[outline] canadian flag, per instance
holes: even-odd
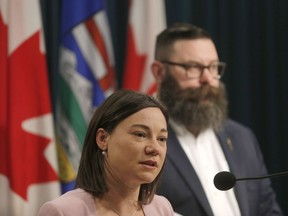
[[[128,27],[127,46],[126,61],[125,66],[123,84],[123,88],[141,91],[146,93],[151,94],[155,91],[155,84],[153,76],[151,70],[150,71],[151,64],[154,58],[154,48],[157,34],[158,34],[166,27],[166,23],[165,6],[163,0],[130,0],[129,22]]]
[[[35,215],[43,203],[60,195],[60,190],[57,172],[57,163],[51,106],[45,56],[44,41],[41,20],[40,8],[38,0],[0,0],[0,7],[0,115],[0,215],[7,215],[11,216],[16,215],[27,216]]]

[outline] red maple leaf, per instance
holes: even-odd
[[[8,66],[6,71],[1,71],[1,75],[0,79],[5,78],[6,86],[5,92],[6,96],[1,95],[5,100],[1,104],[1,109],[7,112],[1,116],[6,115],[5,119],[1,123],[1,130],[0,134],[1,138],[0,149],[0,172],[8,177],[11,189],[16,193],[20,195],[23,199],[27,200],[27,188],[33,184],[43,183],[56,180],[57,176],[54,170],[44,156],[44,151],[51,140],[40,135],[30,133],[23,130],[23,121],[39,117],[51,112],[51,108],[46,68],[45,57],[40,51],[40,34],[37,32],[19,46],[8,58]],[[36,126],[45,129],[45,126],[40,124]]]
[[[124,79],[123,84],[123,88],[134,90],[139,90],[141,86],[141,82],[143,77],[145,63],[146,59],[146,55],[142,55],[142,56],[138,54],[136,49],[136,45],[133,32],[131,27],[129,24],[128,29],[128,37],[127,54],[126,59]]]

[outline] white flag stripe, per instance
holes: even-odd
[[[111,34],[110,32],[109,25],[106,14],[103,10],[102,12],[97,13],[93,18],[99,28],[102,38],[105,44],[105,46],[109,59],[109,63],[114,66],[115,62],[114,61],[113,50]]]
[[[148,30],[147,27],[148,25],[147,20],[149,16],[147,9],[148,4],[149,0],[144,1],[140,0],[133,0],[132,2],[131,0],[130,16],[129,22],[133,32],[135,41],[136,49],[139,54],[146,54],[148,48],[149,48],[146,43],[143,42],[146,41],[146,37],[147,37],[149,32],[145,32]]]
[[[154,59],[154,48],[157,34],[158,34],[165,28],[166,24],[166,20],[163,1],[159,1],[151,0],[147,2],[147,32],[146,45],[149,49],[147,51],[147,60],[144,69],[145,73],[143,73],[142,81],[141,85],[140,90],[144,92],[147,92],[151,86],[151,84],[155,82],[151,71],[150,70],[150,66]]]
[[[144,54],[148,52],[147,51],[151,53],[151,47],[154,48],[155,40],[156,40],[156,36],[160,31],[164,29],[166,25],[166,21],[163,1],[155,0],[133,0],[131,6],[130,13],[130,17],[129,21],[131,25],[135,38],[137,50],[140,54]]]
[[[79,25],[73,29],[73,34],[75,37],[76,41],[78,44],[83,55],[95,77],[95,79],[99,79],[103,78],[106,74],[106,67],[102,57],[94,43],[85,25],[86,24],[81,24]]]
[[[27,201],[22,199],[18,194],[13,192],[10,188],[9,182],[6,176],[0,175],[1,195],[7,199],[1,199],[0,206],[0,215],[6,216],[26,216],[37,215],[39,208],[44,202],[48,201],[46,197],[53,197],[55,198],[59,196],[59,191],[55,190],[56,187],[60,190],[58,181],[41,184],[36,184],[32,185],[28,188],[28,192]],[[42,195],[45,194],[45,196]]]
[[[41,28],[41,21],[42,19],[40,15],[40,9],[39,11],[40,6],[38,0],[27,0],[23,1],[13,0],[9,0],[8,12],[8,17],[7,21],[9,22],[8,35],[9,39],[8,48],[8,53],[9,55],[21,44],[35,33]],[[10,9],[13,8],[13,11]]]
[[[5,25],[6,24],[7,26],[8,20],[8,0],[1,0],[0,3],[0,14],[2,17],[2,19]]]

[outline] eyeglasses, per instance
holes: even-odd
[[[204,69],[208,69],[213,78],[220,79],[224,74],[224,72],[226,67],[226,63],[222,62],[215,62],[208,65],[207,66],[196,62],[186,63],[178,63],[170,61],[162,60],[164,61],[160,61],[161,63],[175,66],[179,66],[183,68],[184,69],[186,73],[186,77],[190,79],[196,79],[201,77],[203,73]]]

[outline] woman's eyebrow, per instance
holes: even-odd
[[[130,127],[138,127],[142,128],[146,130],[150,130],[150,129],[147,125],[143,124],[134,124]],[[168,132],[166,128],[162,128],[161,131],[162,132]]]

